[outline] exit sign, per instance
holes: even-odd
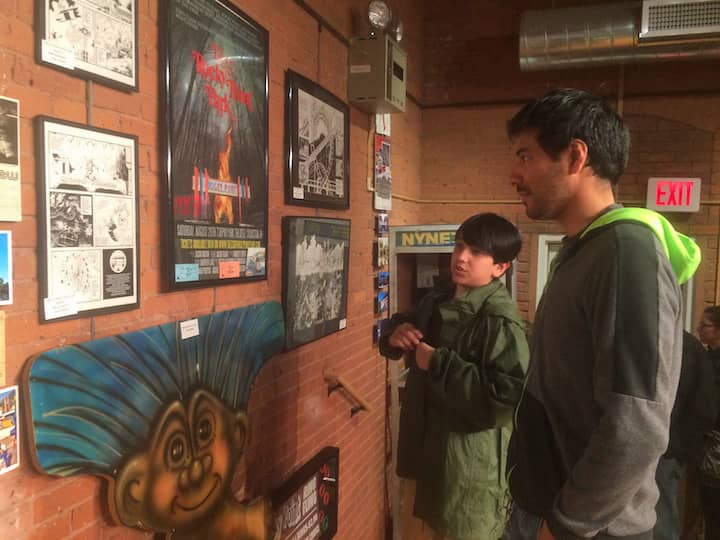
[[[698,212],[700,204],[700,198],[701,178],[650,178],[648,181],[646,207],[650,209],[662,212]]]

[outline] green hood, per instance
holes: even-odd
[[[616,208],[605,213],[592,222],[582,233],[581,237],[586,235],[590,231],[609,224],[621,221],[631,221],[643,224],[652,230],[662,245],[669,260],[679,283],[682,284],[691,278],[697,269],[701,260],[701,252],[699,246],[690,238],[676,231],[667,219],[654,211],[643,208]]]

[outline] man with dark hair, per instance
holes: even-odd
[[[623,208],[615,202],[614,190],[628,159],[630,135],[622,120],[603,99],[578,89],[555,90],[524,106],[507,124],[515,160],[510,176],[530,218],[556,221],[567,236],[553,263],[533,324],[532,355],[526,388],[519,405],[508,457],[509,484],[516,506],[508,533],[511,539],[523,538],[515,525],[537,518],[532,537],[568,539],[586,538],[651,540],[658,490],[655,481],[656,466],[667,446],[671,412],[678,383],[682,345],[681,300],[679,285],[693,274],[701,259],[697,244],[677,232],[662,216],[642,208]]]
[[[439,285],[426,295],[412,311],[393,316],[381,337],[380,351],[385,356],[396,360],[407,352],[409,369],[401,410],[397,465],[398,476],[416,480],[414,514],[435,530],[435,538],[450,538],[454,540],[489,540],[499,538],[504,526],[507,491],[504,469],[513,411],[521,394],[528,356],[523,322],[505,286],[500,280],[521,248],[521,238],[516,226],[498,215],[486,213],[470,217],[458,229],[451,261],[452,283]]]

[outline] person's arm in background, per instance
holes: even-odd
[[[713,363],[708,353],[697,339],[691,334],[684,332],[683,341],[683,361],[678,395],[671,425],[669,453],[684,462],[698,465],[702,456],[705,433],[713,429],[718,412]]]
[[[507,424],[511,421],[513,411],[521,395],[529,356],[528,347],[524,330],[521,326],[501,316],[487,316],[477,323],[479,327],[473,329],[477,337],[472,350],[463,358],[456,351],[443,347],[435,349],[422,342],[416,350],[416,361],[419,367],[428,371],[430,386],[435,396],[442,396],[449,408],[455,413],[454,419],[469,431],[477,431]]]
[[[550,531],[559,540],[589,538],[606,529],[627,507],[654,474],[659,459],[667,447],[671,413],[680,371],[680,293],[670,264],[650,231],[638,225],[613,231],[616,236],[612,250],[597,259],[601,262],[586,280],[583,307],[591,326],[592,344],[595,351],[593,393],[597,408],[602,413],[579,460],[575,463],[557,497],[548,519]]]

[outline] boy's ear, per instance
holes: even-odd
[[[494,263],[493,267],[493,271],[492,273],[493,277],[498,278],[502,276],[508,269],[511,265],[511,262],[502,262],[500,263]]]

